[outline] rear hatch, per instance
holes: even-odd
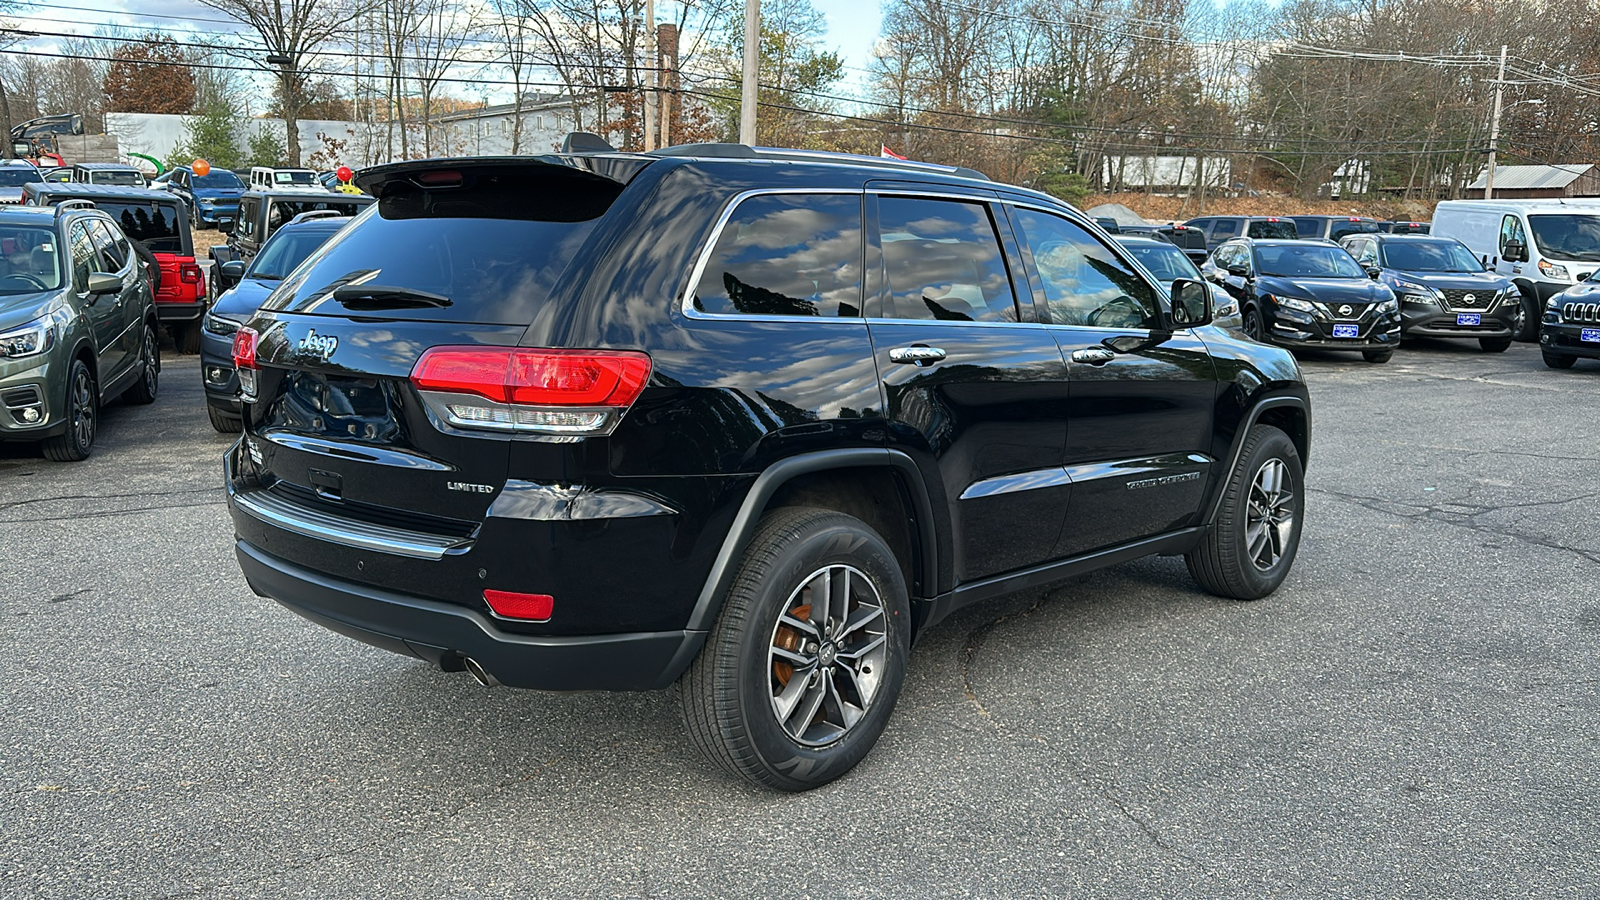
[[[512,439],[521,436],[569,441],[560,426],[588,421],[570,414],[537,416],[504,393],[529,351],[512,351],[540,309],[562,290],[563,277],[624,185],[567,165],[526,158],[398,164],[363,173],[363,186],[382,199],[310,256],[271,296],[235,341],[247,400],[254,380],[254,399],[246,417],[246,442],[255,472],[246,480],[264,493],[255,499],[303,519],[311,512],[354,527],[453,552],[469,546],[491,503],[505,483]]]

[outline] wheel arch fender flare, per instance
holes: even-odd
[[[686,625],[687,630],[705,632],[712,628],[739,562],[770,500],[784,484],[797,477],[827,470],[869,467],[887,467],[895,469],[903,478],[912,508],[910,512],[917,524],[914,537],[919,550],[920,574],[926,584],[936,584],[938,555],[933,507],[922,474],[911,457],[901,451],[885,448],[856,448],[819,451],[790,457],[777,462],[760,472],[744,498],[709,572]]]
[[[1303,428],[1303,442],[1292,433],[1288,436],[1297,443],[1303,468],[1308,464],[1311,438],[1311,413],[1309,403],[1302,397],[1291,395],[1275,395],[1259,399],[1248,408],[1233,438],[1225,465],[1221,470],[1204,508],[1205,514],[1201,524],[1209,526],[1215,524],[1233,469],[1237,466],[1250,430],[1262,420],[1263,414],[1275,410],[1294,411],[1300,415]]]

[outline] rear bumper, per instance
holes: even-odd
[[[219,335],[202,329],[200,348],[202,382],[208,404],[233,414],[237,414],[241,411],[238,376],[232,360],[232,337]]]
[[[154,305],[158,318],[162,323],[184,323],[196,321],[202,317],[206,309],[206,303],[202,300],[190,302],[157,301]]]
[[[705,639],[705,633],[688,631],[552,637],[516,635],[500,631],[490,620],[472,610],[346,582],[290,564],[242,541],[236,542],[236,556],[252,590],[329,629],[377,647],[425,660],[450,670],[459,669],[462,657],[470,657],[504,686],[546,690],[647,690],[669,687],[689,664]]]

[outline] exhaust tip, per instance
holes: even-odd
[[[477,660],[465,656],[463,663],[465,670],[481,685],[488,687],[498,687],[499,683]]]

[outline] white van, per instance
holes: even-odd
[[[1518,340],[1536,340],[1545,300],[1581,281],[1600,268],[1600,201],[1592,200],[1478,200],[1444,201],[1437,204],[1432,225],[1432,235],[1454,238],[1466,245],[1488,268],[1511,279],[1522,291],[1523,313],[1513,327]]]

